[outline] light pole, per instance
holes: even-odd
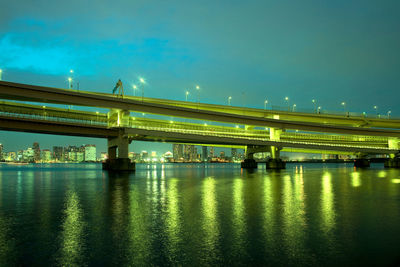
[[[375,109],[377,117],[378,115],[378,106],[375,105],[373,108]]]
[[[320,114],[321,110],[321,106],[318,106],[317,113]]]
[[[346,104],[347,103],[343,102],[341,104],[343,107],[345,114],[346,112]]]
[[[297,105],[295,104],[293,104],[293,106],[292,111],[295,112],[295,109]]]
[[[314,99],[312,99],[312,103],[314,104],[314,112],[317,112],[316,100]]]
[[[265,100],[264,103],[264,110],[266,110],[266,107],[268,103],[268,100]]]
[[[387,112],[387,116],[389,120],[390,118],[391,110],[390,112],[390,110]]]
[[[137,86],[136,85],[132,85],[133,90],[134,94],[135,97],[136,95]]]
[[[287,97],[285,97],[285,101],[287,102],[288,107],[288,111],[290,111],[289,98]]]
[[[231,101],[232,97],[230,95],[228,98],[228,105],[230,106],[231,105]]]
[[[68,83],[69,89],[72,89],[72,79],[70,76],[68,79]]]
[[[142,101],[143,103],[144,93],[144,86],[146,83],[147,82],[143,79],[145,78],[139,77],[139,81],[141,85],[142,91]]]
[[[200,100],[199,90],[200,92],[200,86],[198,85],[196,85],[197,95],[197,100],[198,104]]]
[[[2,69],[0,69],[0,82],[2,79]]]
[[[187,103],[188,99],[189,91],[187,91],[185,93],[186,101]]]

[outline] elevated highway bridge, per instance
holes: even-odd
[[[6,101],[0,102],[0,129],[105,138],[109,139],[109,154],[113,155],[118,147],[119,156],[127,154],[127,145],[133,140],[151,141],[244,147],[250,162],[254,153],[269,150],[272,159],[279,159],[279,151],[284,150],[318,153],[329,151],[336,153],[340,152],[365,154],[388,154],[393,157],[399,152],[400,120],[358,117],[348,117],[336,115],[303,113],[256,109],[148,98],[132,97],[118,97],[113,95],[36,86],[6,82],[0,82],[0,98],[11,100],[105,108],[111,109],[109,113],[91,112],[49,107],[44,105],[31,105]],[[191,123],[129,116],[131,111],[193,119],[200,123]],[[233,126],[207,125],[203,121],[226,123]],[[233,125],[244,125],[244,128],[237,128]]]

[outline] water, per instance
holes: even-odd
[[[273,266],[360,265],[397,266],[400,262],[400,170],[386,170],[380,165],[373,165],[369,170],[355,170],[351,165],[339,164],[288,164],[287,169],[279,172],[269,172],[261,168],[254,172],[242,171],[237,164],[193,164],[139,165],[135,174],[110,176],[96,164],[70,164],[11,166],[1,164],[0,172],[0,266],[22,265],[33,266],[58,265],[71,266],[140,265],[268,265]]]

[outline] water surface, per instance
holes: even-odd
[[[112,175],[102,171],[100,164],[70,164],[10,166],[1,164],[0,171],[0,266],[21,265],[37,266],[54,265],[72,266],[141,265],[266,265],[273,266],[358,265],[397,266],[400,262],[400,169],[383,169],[383,165],[374,165],[369,169],[360,170],[345,164],[288,164],[286,171],[267,171],[260,165],[258,170],[252,172],[241,170],[238,164],[189,164],[137,165],[137,172],[130,174]]]

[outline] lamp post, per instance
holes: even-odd
[[[0,69],[0,82],[2,79],[2,69]]]
[[[346,104],[347,103],[343,102],[341,104],[343,107],[344,112],[346,113]]]
[[[200,98],[200,86],[198,85],[196,85],[197,97],[197,101],[199,104]]]
[[[232,105],[231,104],[231,101],[232,97],[230,95],[228,98],[228,106]]]
[[[390,112],[390,110],[387,112],[387,116],[389,120],[390,118],[391,110]]]
[[[136,85],[132,85],[133,90],[134,94],[135,97],[136,95],[137,86]]]
[[[187,91],[185,92],[185,96],[186,98],[185,99],[187,103],[188,99],[189,91]]]
[[[373,108],[375,109],[377,117],[378,115],[378,106],[375,105]]]
[[[297,105],[295,104],[293,104],[293,106],[292,111],[295,112],[295,109]]]
[[[285,97],[285,101],[287,102],[288,107],[288,111],[290,111],[289,98],[287,97]]]
[[[266,107],[268,103],[268,100],[265,100],[264,103],[264,110],[266,110]]]
[[[321,110],[321,106],[318,106],[317,113],[320,114]]]
[[[147,82],[143,79],[145,78],[139,77],[139,81],[141,85],[142,91],[142,101],[143,103],[144,93],[144,86],[146,83]]]
[[[314,99],[312,99],[312,103],[314,104],[314,112],[317,112],[316,100]]]
[[[68,85],[69,89],[72,89],[72,79],[70,76],[68,79]]]

